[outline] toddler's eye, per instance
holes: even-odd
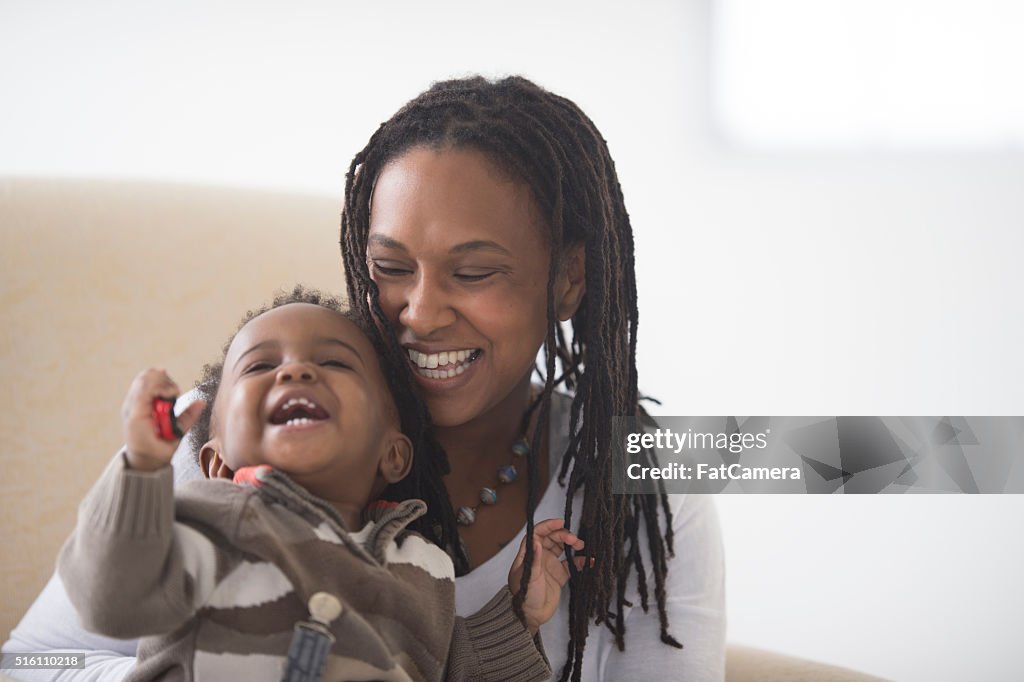
[[[246,374],[273,369],[274,365],[272,363],[265,361],[258,361],[251,364],[244,369],[243,374]]]
[[[332,367],[343,369],[351,369],[351,366],[349,364],[339,360],[327,360],[320,362],[321,366]]]

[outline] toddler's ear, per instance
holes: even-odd
[[[219,450],[219,445],[216,439],[212,439],[202,446],[200,453],[200,466],[204,475],[209,479],[220,478],[224,478],[230,480],[234,479],[234,472],[225,464],[220,455]]]
[[[394,431],[386,442],[385,449],[378,466],[379,473],[387,484],[397,483],[406,477],[411,469],[413,456],[412,445],[409,439],[399,431]]]

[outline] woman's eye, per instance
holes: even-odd
[[[455,278],[463,282],[475,282],[482,281],[496,274],[496,271],[487,271],[485,272],[458,272],[454,274]]]
[[[410,270],[406,268],[390,264],[385,265],[375,261],[370,261],[371,270],[375,273],[385,276],[400,276],[410,274]]]

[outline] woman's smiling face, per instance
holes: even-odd
[[[411,361],[435,425],[451,427],[465,424],[496,407],[516,387],[527,381],[547,329],[547,284],[550,253],[546,235],[547,228],[527,185],[514,180],[479,151],[468,149],[435,150],[417,146],[389,163],[379,175],[373,190],[367,256],[371,276],[379,288],[381,305]]]

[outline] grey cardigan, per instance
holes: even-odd
[[[180,486],[175,499],[170,467],[151,473],[131,471],[120,456],[111,463],[80,508],[77,528],[60,553],[59,572],[86,628],[113,637],[143,637],[131,680],[280,679],[295,623],[309,619],[308,600],[315,593],[326,592],[341,602],[341,614],[329,624],[335,638],[323,679],[428,680],[545,680],[552,674],[541,651],[511,609],[511,595],[505,587],[481,611],[465,619],[454,615],[454,572],[447,554],[405,527],[426,511],[420,500],[375,506],[361,531],[349,532],[335,510],[278,472],[270,471],[254,487],[221,480],[190,481]]]

